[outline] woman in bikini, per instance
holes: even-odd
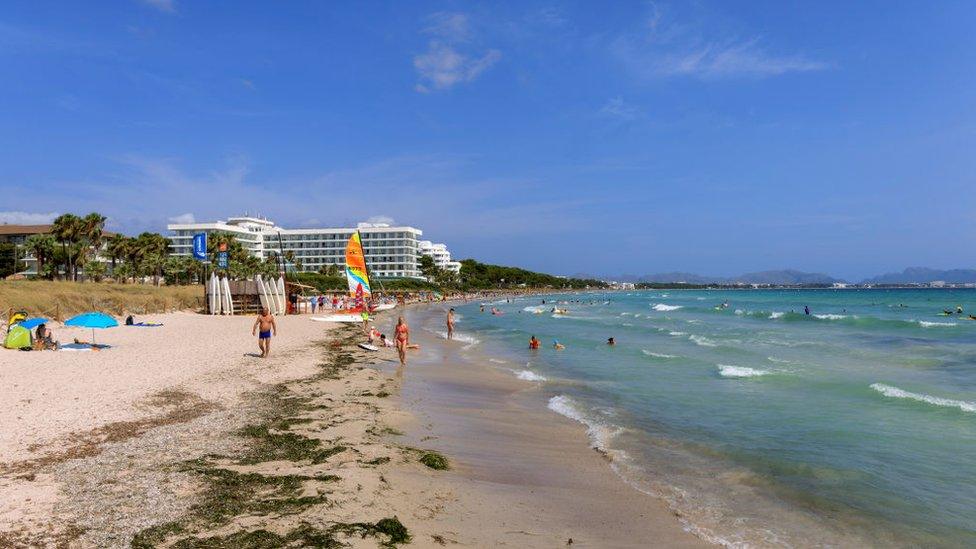
[[[400,361],[402,366],[405,365],[406,359],[406,351],[409,344],[409,328],[403,317],[400,315],[395,330],[395,341]]]

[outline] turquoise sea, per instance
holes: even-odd
[[[458,307],[460,339],[499,367],[537,386],[542,406],[578,421],[625,482],[665,499],[688,528],[707,538],[735,545],[976,546],[976,322],[965,318],[976,311],[976,290],[876,290],[655,291],[571,294],[490,302],[481,313],[477,302]],[[543,341],[542,350],[530,351],[526,343],[532,334]],[[940,312],[959,306],[965,315],[940,316]],[[551,348],[554,339],[567,346],[561,352]],[[567,313],[552,314],[554,305]]]

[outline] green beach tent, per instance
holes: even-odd
[[[31,348],[31,335],[30,330],[18,325],[16,325],[9,328],[4,344],[7,349],[18,349],[26,347]]]

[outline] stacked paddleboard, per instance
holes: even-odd
[[[212,273],[206,285],[206,293],[208,301],[208,307],[210,314],[215,315],[221,314],[234,315],[234,309],[232,296],[228,278],[224,277],[219,277],[216,273]]]
[[[257,287],[260,303],[263,308],[267,308],[272,315],[282,315],[286,314],[286,305],[285,286],[283,278],[264,280],[260,273],[254,276],[254,281]]]

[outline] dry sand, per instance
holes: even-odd
[[[486,368],[459,373],[457,346],[416,333],[424,351],[413,354],[407,369],[397,369],[392,348],[371,354],[352,347],[349,326],[332,330],[303,316],[278,319],[281,332],[267,361],[243,355],[256,351],[248,318],[173,313],[139,320],[164,322],[164,328],[118,328],[97,332],[98,340],[114,347],[100,352],[0,352],[0,425],[0,546],[128,547],[137,532],[177,520],[185,529],[156,539],[162,547],[187,537],[230,536],[239,545],[247,532],[287,539],[309,529],[355,547],[375,547],[391,538],[374,530],[378,521],[395,517],[411,531],[412,546],[537,547],[599,547],[698,546],[703,543],[686,532],[661,502],[629,488],[613,473],[604,457],[591,449],[580,426],[529,403],[532,386]],[[256,473],[265,481],[243,506],[216,518],[203,516],[217,506],[205,499],[214,493],[206,475],[217,471],[225,475]],[[272,437],[294,437],[314,453],[288,456],[289,448],[261,446],[263,439],[239,435],[244,425],[264,425]],[[418,463],[425,449],[438,449],[451,461],[451,470],[436,471]],[[300,480],[296,493],[271,490],[266,483],[288,477]],[[90,337],[90,331],[56,329],[56,338]],[[178,466],[190,460],[201,465],[194,471]]]

